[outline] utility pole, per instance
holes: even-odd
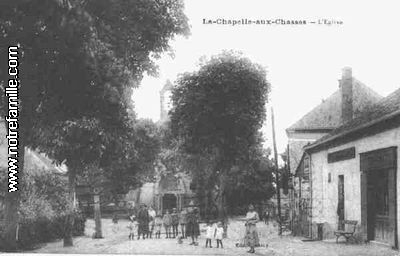
[[[276,145],[275,126],[274,118],[274,114],[273,107],[271,107],[272,130],[273,139],[274,157],[276,172],[275,170],[275,174],[277,193],[277,201],[278,213],[279,231],[279,235],[282,235],[282,228],[281,211],[281,207],[280,188],[280,177],[278,163],[278,155]]]
[[[100,239],[98,238],[103,238],[102,232],[101,217],[100,198],[100,191],[98,188],[94,188],[94,193],[93,197],[94,201],[94,211],[95,229],[95,233],[93,237],[93,238]]]

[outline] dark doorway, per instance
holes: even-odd
[[[366,235],[367,240],[373,240],[389,244],[397,248],[397,225],[396,182],[396,148],[389,148],[361,154],[361,182],[362,214],[362,225]]]
[[[345,209],[345,206],[344,201],[345,203],[344,194],[344,175],[339,175],[338,178],[338,204],[337,208],[338,220],[338,229],[340,230],[344,230]]]
[[[173,194],[164,194],[163,199],[162,206],[163,204],[163,210],[164,214],[168,209],[171,214],[171,212],[173,208],[177,208],[177,197]]]
[[[389,182],[388,178],[389,173],[389,169],[383,169],[381,170],[377,169],[375,170],[371,170],[368,174],[368,221],[368,239],[373,240],[384,242],[390,242],[386,240],[392,235],[387,232],[391,232],[388,227],[390,226],[389,207]]]
[[[310,237],[311,235],[310,229],[311,225],[310,219],[311,213],[311,201],[309,191],[309,181],[308,177],[304,178],[300,177],[299,180],[299,184],[300,188],[299,193],[299,214],[298,219],[299,217],[300,231],[300,235],[306,237]]]

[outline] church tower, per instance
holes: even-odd
[[[172,91],[171,93],[172,88],[172,84],[169,79],[168,81],[167,79],[166,83],[160,92],[160,122],[162,123],[168,120],[168,111],[170,110],[171,106],[171,97]]]

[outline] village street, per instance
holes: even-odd
[[[190,246],[188,240],[184,240],[183,244],[178,244],[176,239],[165,239],[162,235],[162,239],[151,239],[128,241],[127,221],[121,220],[115,228],[110,219],[103,219],[103,227],[104,239],[92,239],[90,234],[93,232],[94,226],[93,220],[88,220],[85,236],[75,238],[73,247],[68,248],[64,248],[61,241],[49,243],[43,247],[30,252],[37,253],[80,253],[82,254],[87,253],[96,254],[100,253],[119,254],[143,254],[168,255],[172,254],[185,255],[251,255],[246,252],[249,248],[239,248],[235,246],[244,231],[243,223],[238,221],[232,220],[229,225],[228,232],[228,238],[224,240],[224,249],[215,248],[215,241],[212,248],[205,248],[205,238],[199,238],[199,246]],[[343,244],[345,243],[336,244],[335,241],[325,241],[303,242],[302,238],[285,235],[280,238],[277,234],[277,227],[271,224],[267,225],[260,222],[258,226],[261,239],[261,243],[267,243],[268,247],[260,247],[256,249],[255,255],[266,255],[315,256],[319,255],[336,256],[353,256],[357,255],[376,256],[390,256],[399,255],[397,252],[386,247],[373,244],[363,245]]]

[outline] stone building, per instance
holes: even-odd
[[[312,236],[316,236],[316,223],[323,223],[323,231],[325,239],[333,237],[333,231],[342,228],[341,220],[354,220],[358,221],[357,230],[357,237],[363,241],[376,241],[398,248],[398,229],[400,217],[400,211],[398,207],[400,196],[400,177],[397,173],[400,166],[399,150],[400,146],[400,88],[398,90],[374,104],[357,117],[334,130],[328,135],[305,147],[305,154],[308,158],[308,173],[310,173],[312,206]]]
[[[331,133],[337,128],[353,119],[358,117],[371,106],[383,98],[382,97],[352,76],[352,70],[349,68],[344,68],[339,83],[339,89],[300,119],[286,130],[288,138],[289,166],[290,168],[292,189],[289,195],[290,199],[292,212],[291,214],[293,231],[296,235],[311,236],[312,231],[311,226],[312,213],[311,210],[311,191],[309,175],[309,156],[305,154],[304,147]]]

